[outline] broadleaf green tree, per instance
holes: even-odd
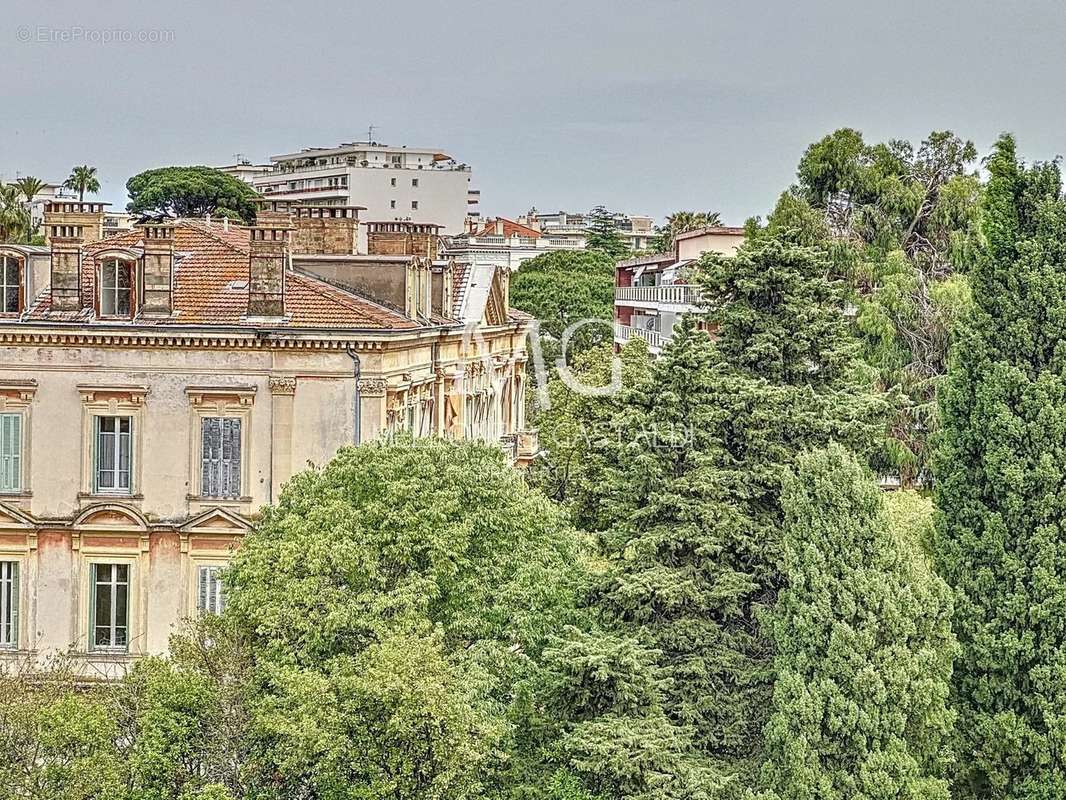
[[[600,251],[558,251],[539,255],[523,263],[510,280],[510,302],[513,307],[532,315],[539,321],[538,331],[546,363],[552,366],[562,354],[561,343],[565,331],[572,326],[566,356],[568,364],[584,351],[613,339],[612,328],[614,293],[614,260]],[[599,321],[581,324],[584,320]]]
[[[877,460],[880,471],[897,475],[906,487],[930,480],[931,439],[937,426],[935,392],[945,370],[951,327],[969,303],[967,274],[976,253],[980,180],[972,165],[977,154],[973,144],[948,131],[933,132],[916,147],[902,140],[868,145],[858,130],[843,128],[810,145],[798,165],[798,181],[769,220],[771,228],[782,223],[774,217],[785,216],[784,224],[803,231],[804,243],[822,246],[832,258],[834,272],[848,280],[865,360],[875,369],[880,383],[892,399],[894,412],[889,419],[888,435]]]
[[[130,199],[126,209],[133,214],[165,214],[181,217],[202,217],[209,214],[219,217],[227,217],[249,223],[254,221],[258,194],[245,182],[207,166],[173,166],[147,170],[127,180],[126,188]]]
[[[582,560],[580,540],[559,512],[506,463],[500,448],[468,442],[409,440],[343,449],[326,467],[297,475],[239,552],[227,578],[231,591],[227,613],[248,636],[255,656],[258,686],[253,716],[267,738],[266,758],[291,796],[370,798],[480,797],[497,791],[515,765],[500,762],[524,717],[513,707],[550,637],[571,620]]]

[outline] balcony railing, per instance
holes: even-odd
[[[694,285],[686,284],[669,284],[656,286],[639,286],[615,287],[615,299],[621,301],[627,301],[657,303],[672,305],[698,305],[701,299],[699,287]]]
[[[640,338],[647,342],[649,348],[659,349],[664,345],[669,337],[658,331],[624,325],[620,323],[615,323],[615,339],[621,342],[625,342],[632,338]]]

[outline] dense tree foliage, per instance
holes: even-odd
[[[127,182],[126,187],[130,200],[126,209],[135,214],[167,214],[179,217],[201,217],[208,214],[236,219],[249,223],[255,219],[257,193],[246,183],[211,167],[201,166],[175,166],[148,170],[132,177]]]
[[[595,500],[584,499],[584,524],[598,531],[607,568],[589,596],[602,628],[613,636],[635,639],[654,657],[664,679],[660,703],[674,735],[690,739],[689,759],[703,779],[739,790],[755,776],[762,754],[762,732],[772,688],[772,646],[759,621],[780,589],[780,480],[794,458],[806,447],[836,438],[868,453],[877,435],[879,403],[870,395],[856,362],[858,348],[843,312],[843,286],[826,279],[826,264],[819,252],[766,233],[731,258],[707,255],[698,271],[717,331],[714,342],[692,317],[683,320],[648,375],[625,392],[610,424],[609,446],[596,451]]]
[[[0,671],[0,795],[21,800],[95,800],[99,798],[122,798],[126,783],[122,759],[116,744],[119,733],[112,704],[102,694],[79,691],[73,665],[63,660],[55,660],[40,669],[32,669],[29,663],[7,662]]]
[[[944,436],[937,460],[937,504],[941,514],[936,547],[943,575],[956,588],[956,629],[962,649],[954,680],[960,742],[955,798],[1048,798],[1066,795],[1066,758],[1062,744],[1066,721],[1066,616],[1061,612],[1066,599],[1066,506],[1062,489],[1066,478],[1066,364],[1062,345],[1066,315],[1066,209],[1057,162],[1024,167],[1017,159],[1013,138],[1003,136],[988,161],[989,179],[982,208],[984,243],[972,275],[973,306],[962,325],[940,401]]]
[[[651,369],[651,358],[645,341],[634,338],[625,343],[616,357],[611,344],[600,345],[577,357],[571,371],[572,379],[569,383],[557,374],[547,385],[548,407],[538,410],[536,419],[543,456],[531,466],[531,480],[551,498],[563,504],[569,509],[575,523],[583,530],[601,530],[613,516],[604,487],[607,466],[614,462],[625,431],[618,428],[627,392],[649,377]],[[614,377],[619,381],[616,389],[611,386]]]
[[[589,250],[603,253],[613,260],[624,257],[630,250],[615,223],[614,215],[603,206],[597,206],[590,211],[586,231],[586,246]]]
[[[17,184],[0,184],[0,242],[11,243],[28,243],[34,232],[30,214],[25,203],[23,195]]]
[[[761,776],[766,798],[839,798],[870,797],[947,800],[952,715],[946,706],[954,645],[950,624],[950,589],[932,572],[930,559],[912,523],[897,529],[885,508],[881,492],[855,458],[837,444],[801,457],[784,484],[783,589],[773,614],[772,639],[776,655],[773,712],[766,729],[767,757]]]
[[[513,307],[531,314],[537,319],[546,362],[552,364],[561,354],[561,341],[568,328],[576,325],[571,332],[566,353],[568,364],[584,350],[613,340],[612,327],[614,295],[614,260],[600,251],[557,251],[539,255],[523,263],[510,281],[510,302]],[[585,320],[602,321],[577,325]]]
[[[783,199],[769,221],[770,227],[786,227],[801,233],[802,243],[823,247],[831,257],[834,271],[848,281],[866,361],[875,369],[880,383],[894,401],[888,434],[877,461],[879,469],[899,475],[906,486],[929,478],[930,440],[936,428],[935,388],[944,372],[952,322],[965,310],[970,296],[966,276],[975,255],[980,181],[972,167],[976,154],[974,146],[949,132],[934,132],[916,148],[903,140],[868,145],[858,131],[844,128],[809,146],[798,167],[798,183]]]

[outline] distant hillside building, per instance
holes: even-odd
[[[740,227],[712,226],[690,231],[677,236],[672,250],[667,253],[641,256],[617,262],[615,274],[614,342],[619,346],[634,337],[644,338],[653,354],[658,354],[669,338],[676,323],[684,313],[699,311],[699,288],[692,283],[689,268],[703,253],[710,251],[732,256],[744,241],[744,229]]]

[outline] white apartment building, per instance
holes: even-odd
[[[477,192],[470,189],[471,168],[438,149],[388,145],[363,141],[346,143],[330,148],[308,148],[297,152],[271,157],[271,170],[251,177],[251,185],[268,199],[301,201],[320,206],[358,206],[364,209],[360,217],[370,222],[408,221],[441,226],[445,235],[463,234],[468,213],[477,206]]]
[[[709,226],[675,236],[673,248],[667,253],[642,255],[617,262],[615,276],[614,343],[620,346],[633,337],[646,340],[652,354],[658,355],[669,340],[675,326],[684,314],[701,310],[700,288],[692,282],[691,266],[705,253],[713,252],[732,257],[743,243],[745,232],[743,227]]]
[[[460,236],[448,237],[443,240],[443,256],[459,263],[467,263],[477,266],[503,267],[515,271],[526,261],[544,253],[561,250],[570,251],[583,250],[585,246],[585,235],[582,230],[575,235],[555,236],[502,217],[488,218],[481,226],[471,222],[468,231]]]
[[[216,167],[217,170],[236,178],[250,185],[253,184],[254,179],[270,173],[274,168],[272,164],[253,164],[249,161],[245,160],[241,160],[231,165]]]
[[[518,222],[538,230],[544,235],[555,239],[568,238],[584,238],[590,221],[588,213],[573,213],[564,211],[550,212],[540,212],[534,207],[518,218]],[[614,213],[613,220],[616,228],[628,245],[630,250],[636,252],[648,249],[655,234],[654,227],[654,220],[651,216]]]

